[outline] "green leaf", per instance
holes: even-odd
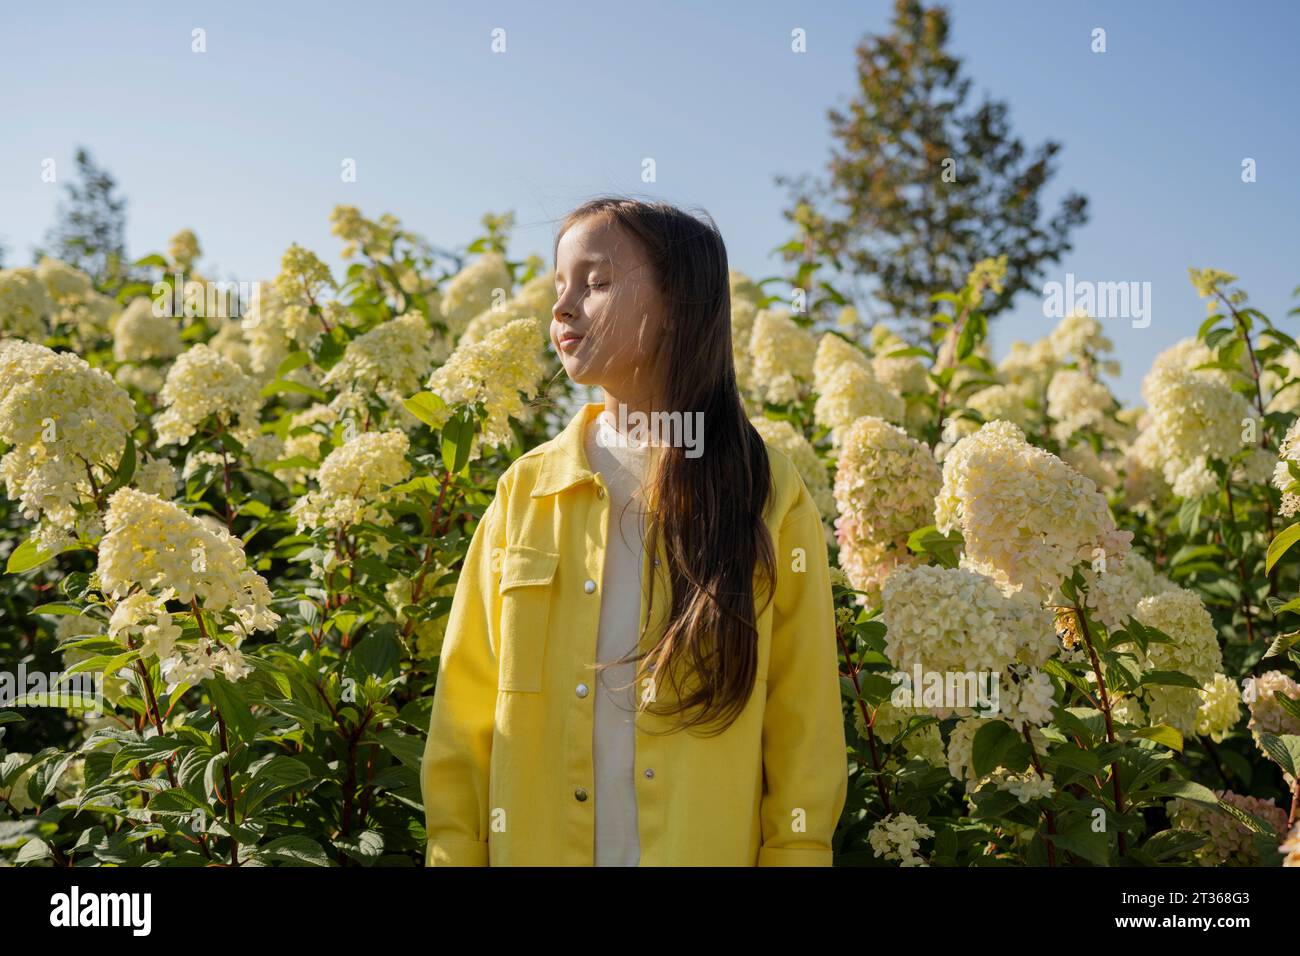
[[[13,574],[22,573],[37,567],[53,558],[55,554],[40,551],[34,541],[28,540],[19,545],[9,556],[6,566],[6,573]]]
[[[1297,768],[1300,768],[1300,735],[1286,735],[1278,736],[1262,732],[1259,736],[1261,748],[1287,773],[1293,777],[1297,776]]]
[[[474,437],[477,417],[467,408],[460,408],[443,426],[441,434],[441,449],[444,465],[451,474],[459,474],[468,463],[471,446]]]
[[[327,397],[323,391],[296,381],[278,379],[269,383],[260,390],[261,397],[271,397],[280,393],[294,393],[308,395],[321,402],[325,401]]]
[[[1183,749],[1183,736],[1178,730],[1168,725],[1162,724],[1136,730],[1129,736],[1133,738],[1143,738],[1152,740],[1181,753]]]
[[[244,742],[251,742],[256,734],[256,720],[251,711],[251,706],[237,686],[223,677],[217,676],[205,681],[205,687],[226,724],[234,730],[238,738]]]
[[[1278,534],[1268,546],[1266,561],[1266,574],[1270,572],[1275,564],[1300,538],[1300,521],[1291,525]]]
[[[1009,725],[999,720],[994,720],[985,724],[978,730],[972,743],[971,760],[972,770],[977,778],[986,775],[998,767],[1005,764],[1008,752],[1020,742],[1019,738]]]
[[[132,479],[136,470],[137,456],[137,450],[133,436],[128,433],[123,453],[112,480],[106,485],[101,494],[105,499],[120,488],[126,486]]]
[[[404,405],[407,410],[418,419],[431,427],[436,428],[441,426],[443,419],[437,413],[446,408],[446,402],[434,393],[425,391],[404,400]]]
[[[50,602],[32,608],[30,614],[36,614],[58,616],[73,616],[80,615],[81,609],[76,606],[59,602]]]
[[[283,378],[291,372],[311,362],[311,354],[304,350],[299,350],[289,354],[280,364],[276,372],[276,378]]]

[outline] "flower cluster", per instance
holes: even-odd
[[[1129,549],[1132,532],[1117,530],[1109,507],[1094,485],[1055,456],[1026,442],[1022,431],[1010,422],[994,421],[957,443],[944,460],[943,485],[936,501],[935,522],[940,531],[960,530],[967,546],[963,561],[1009,588],[1022,589],[1042,600],[1049,596],[1080,562],[1092,562],[1101,558],[1117,567]]]
[[[876,596],[884,580],[898,566],[913,563],[914,557],[907,547],[908,535],[929,523],[933,500],[942,483],[940,470],[929,450],[896,426],[881,419],[868,416],[857,419],[848,428],[842,441],[833,494],[840,513],[834,524],[840,548],[839,562],[855,588]]]
[[[395,430],[383,432],[364,432],[330,452],[316,472],[318,489],[299,499],[290,513],[297,518],[299,533],[307,528],[341,529],[362,521],[374,520],[378,515],[378,506],[386,500],[385,489],[410,477],[411,466],[407,458],[409,441],[404,431]]]

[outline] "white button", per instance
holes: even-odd
[[[589,594],[594,593],[596,586],[595,580],[587,579],[584,584],[584,591]]]
[[[576,693],[579,698],[584,698],[587,696],[589,689],[585,683],[579,683],[576,688]]]
[[[644,772],[645,777],[649,779],[654,777],[654,769],[647,768]]]
[[[655,559],[654,557],[653,563],[656,567],[660,565],[660,560],[657,556]]]

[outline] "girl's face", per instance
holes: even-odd
[[[569,377],[578,384],[600,387],[626,403],[641,402],[654,394],[655,380],[653,372],[663,319],[661,300],[652,268],[639,241],[615,222],[594,217],[578,222],[563,234],[557,247],[555,276],[557,297],[550,326],[550,338]]]

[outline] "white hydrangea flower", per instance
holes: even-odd
[[[1142,662],[1144,670],[1179,671],[1188,674],[1203,685],[1210,682],[1223,668],[1221,652],[1212,618],[1197,595],[1185,588],[1176,588],[1141,599],[1133,616],[1144,626],[1157,628],[1172,638],[1173,643],[1154,642],[1149,645]],[[1170,724],[1185,735],[1194,733],[1202,697],[1200,688],[1158,684],[1142,686],[1141,693],[1153,722]]]
[[[934,831],[911,815],[899,812],[891,814],[874,825],[867,836],[875,856],[898,861],[905,867],[929,865],[918,853],[921,839],[933,837]]]
[[[1201,702],[1197,712],[1195,728],[1197,734],[1209,737],[1217,743],[1222,741],[1234,729],[1241,716],[1241,693],[1236,683],[1225,674],[1216,673],[1211,680],[1205,683],[1200,690]]]
[[[322,385],[333,388],[346,387],[377,395],[389,405],[400,408],[404,398],[418,391],[433,362],[433,331],[419,314],[407,314],[380,324],[349,342],[342,358],[323,376]]]
[[[817,424],[831,429],[833,445],[842,443],[844,433],[854,422],[868,415],[894,423],[903,423],[906,411],[905,401],[876,380],[869,368],[852,363],[842,363],[831,375],[824,390],[818,396],[814,405],[814,418]]]

